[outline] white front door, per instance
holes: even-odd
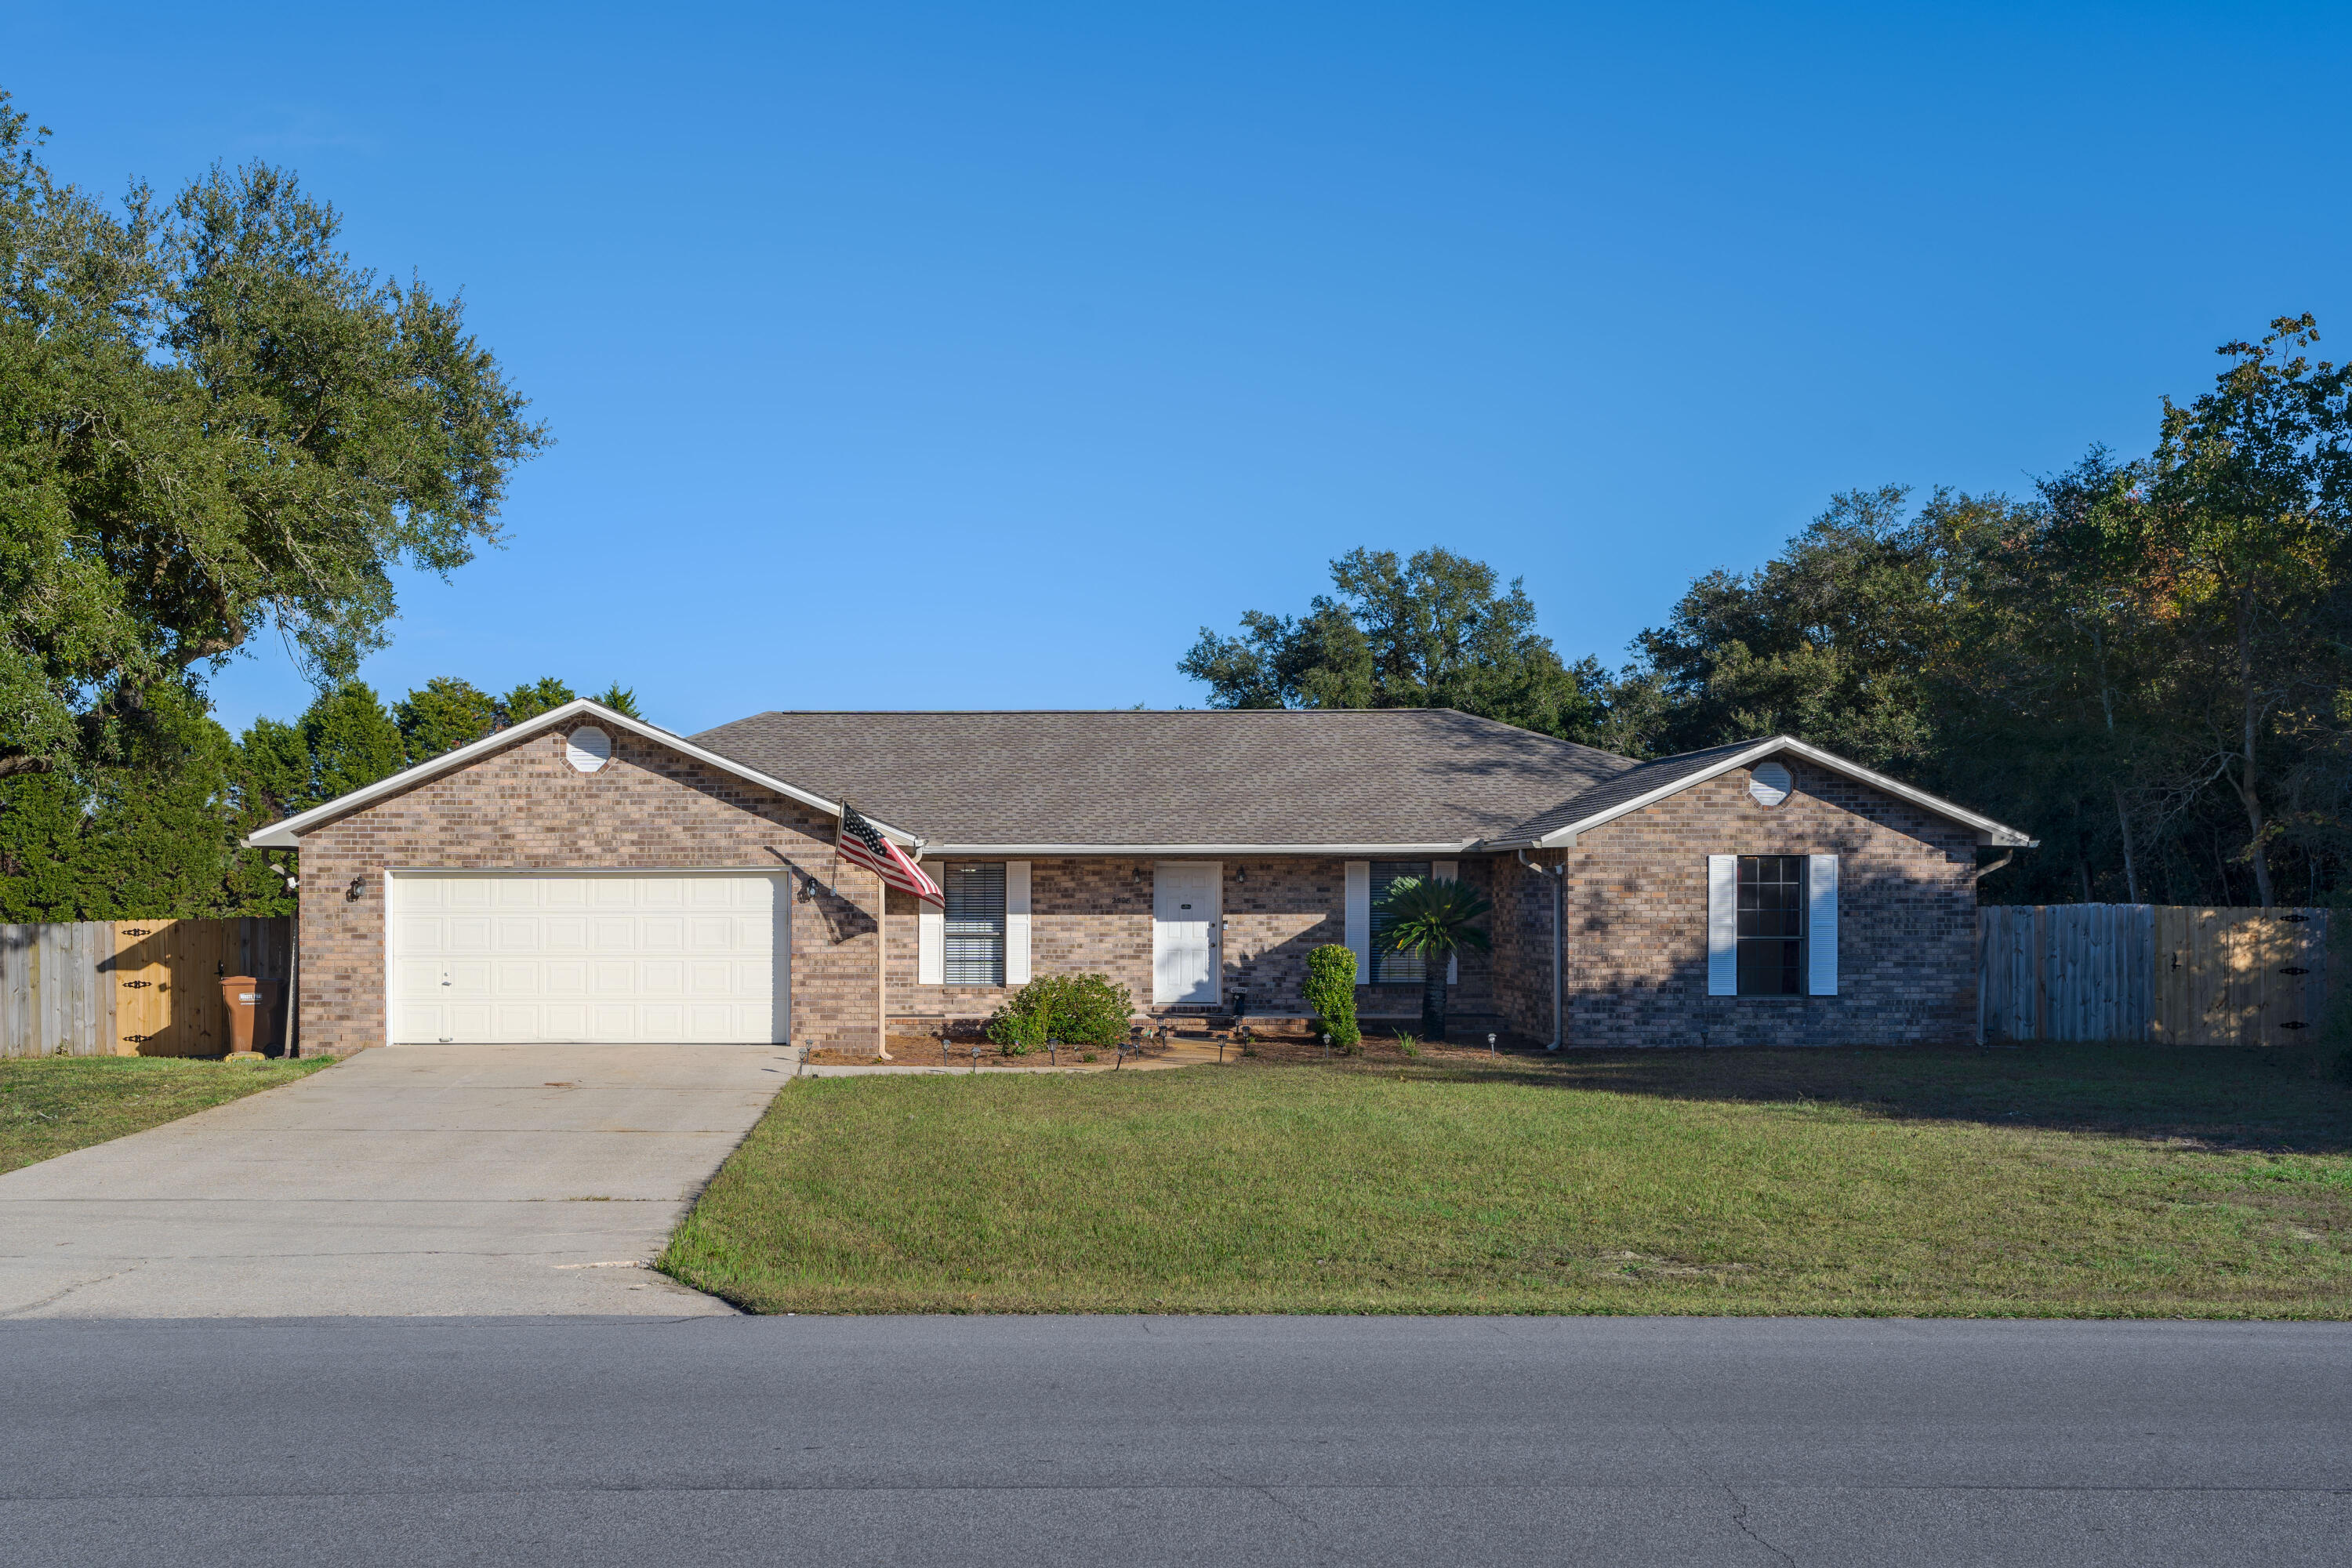
[[[389,1032],[394,1042],[772,1043],[789,1038],[788,896],[782,873],[394,874],[390,879]]]
[[[1154,907],[1154,1004],[1217,1004],[1221,996],[1221,864],[1213,862],[1160,862],[1156,868]]]

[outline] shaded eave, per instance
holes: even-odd
[[[2033,848],[2039,842],[2026,834],[1934,795],[1790,737],[1776,736],[1731,752],[1699,769],[1676,776],[1643,794],[1610,805],[1576,820],[1537,835],[1512,833],[1484,841],[1479,847],[1494,850],[1574,847],[1579,836],[1717,776],[1780,754],[1796,755],[1929,812],[1973,829],[1980,845]]]
[[[631,734],[732,776],[797,801],[828,816],[839,816],[841,804],[763,773],[636,719],[630,718],[587,699],[578,699],[259,830],[244,839],[249,847],[299,849],[299,837],[355,811],[467,765],[499,750],[581,720],[592,719],[604,727]],[[904,845],[919,848],[925,841],[906,830],[869,818],[877,828]]]
[[[1480,845],[1475,839],[1437,842],[1390,843],[1135,843],[1131,844],[974,843],[931,843],[924,847],[923,858],[1020,858],[1065,857],[1084,858],[1280,856],[1363,858],[1421,858],[1473,853]]]

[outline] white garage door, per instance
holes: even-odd
[[[781,873],[632,873],[556,875],[394,874],[390,882],[390,1029],[394,1042],[782,1042],[789,1037],[788,900]]]

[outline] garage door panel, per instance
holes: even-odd
[[[415,873],[394,878],[388,996],[394,1040],[775,1042],[788,1037],[788,900],[778,875],[649,873],[474,876]]]

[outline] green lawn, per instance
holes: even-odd
[[[0,1059],[0,1173],[169,1121],[299,1078],[330,1064],[328,1059],[233,1063],[212,1060],[102,1057]]]
[[[2305,1059],[2256,1052],[2034,1045],[1991,1050],[1678,1051],[1481,1060],[1381,1054],[1326,1066],[1267,1064],[1087,1077],[863,1079],[793,1081],[671,1240],[661,1265],[682,1281],[759,1311],[1572,1312],[2352,1317],[2352,1092],[2314,1075]]]

